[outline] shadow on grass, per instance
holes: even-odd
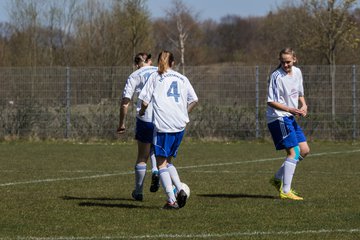
[[[131,198],[116,198],[100,197],[97,198],[93,197],[82,197],[66,196],[61,196],[60,198],[64,200],[86,200],[103,201],[123,201],[121,200],[133,201],[133,199]]]
[[[80,202],[78,205],[82,207],[98,207],[115,208],[126,208],[130,209],[137,208],[141,208],[152,209],[156,207],[143,206],[131,204],[120,204],[122,203],[116,204],[105,203],[87,202]]]
[[[224,194],[218,193],[220,194],[199,194],[196,196],[203,197],[221,198],[250,198],[257,199],[255,198],[264,199],[277,199],[280,197],[267,195],[263,195],[245,194]]]
[[[134,202],[134,200],[130,198],[118,198],[98,197],[99,198],[93,197],[83,197],[65,196],[61,196],[60,198],[67,201],[67,200],[82,201],[77,204],[81,207],[96,207],[117,208],[126,208],[131,209],[138,208],[149,209],[153,209],[157,207],[152,207],[133,204],[117,203],[109,203],[95,202],[98,201],[130,201]]]

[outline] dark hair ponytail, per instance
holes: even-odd
[[[137,53],[134,59],[134,64],[137,66],[141,67],[143,63],[147,63],[150,58],[151,60],[151,54],[142,53],[138,53],[138,55]]]

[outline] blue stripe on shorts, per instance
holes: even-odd
[[[185,130],[180,132],[174,133],[164,133],[156,132],[154,135],[154,150],[155,156],[161,156],[166,158],[171,157],[176,157],[179,147],[183,138],[183,137]]]

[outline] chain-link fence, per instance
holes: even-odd
[[[42,68],[0,68],[0,139],[13,138],[59,139],[65,138],[86,140],[91,139],[113,139],[117,137],[116,130],[119,118],[119,102],[126,79],[133,69],[129,67],[46,67]],[[269,138],[265,117],[267,86],[268,77],[274,66],[228,66],[213,66],[185,67],[185,74],[191,81],[199,97],[199,105],[191,114],[191,121],[187,128],[186,136],[195,138],[241,140]],[[359,101],[360,91],[358,85],[359,74],[357,70],[358,66],[336,66],[336,74],[333,82],[329,66],[299,66],[302,70],[304,79],[305,95],[309,108],[309,117],[298,121],[309,139],[342,140],[359,140]],[[133,103],[127,122],[127,132],[124,139],[134,138],[135,108]]]

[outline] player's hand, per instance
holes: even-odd
[[[300,115],[303,117],[307,117],[307,106],[305,106],[307,105],[303,106],[298,110],[300,110],[302,114]]]

